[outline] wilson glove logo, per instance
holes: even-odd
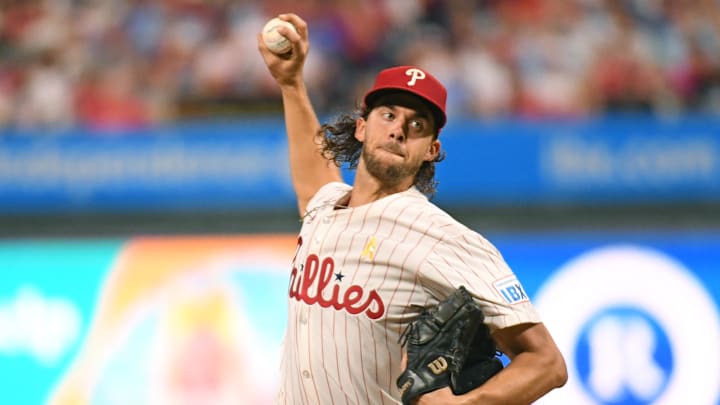
[[[444,372],[448,369],[448,365],[447,361],[444,357],[440,356],[427,365],[434,374],[438,375]]]

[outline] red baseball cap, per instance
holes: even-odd
[[[447,120],[445,110],[447,95],[446,89],[441,82],[429,73],[415,66],[395,66],[381,71],[376,77],[374,85],[364,96],[364,103],[366,107],[372,105],[373,101],[380,95],[390,90],[396,90],[408,92],[420,97],[429,104],[434,113],[438,131],[444,126]]]

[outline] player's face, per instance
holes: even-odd
[[[434,160],[440,149],[440,143],[435,137],[435,125],[432,113],[426,105],[416,97],[408,94],[398,93],[381,98],[365,120],[359,118],[355,136],[364,144],[358,170],[364,170],[384,184],[391,186],[410,186],[414,181],[415,177],[423,162]]]

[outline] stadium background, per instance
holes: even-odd
[[[277,350],[284,325],[288,265],[299,226],[288,176],[283,125],[278,94],[257,53],[255,36],[268,16],[291,9],[310,21],[312,47],[307,74],[310,90],[322,119],[353,107],[376,71],[390,64],[421,64],[449,84],[450,123],[441,136],[449,158],[438,166],[438,205],[496,243],[545,317],[566,356],[571,373],[569,384],[546,401],[555,404],[718,404],[720,395],[720,66],[720,4],[716,1],[599,0],[555,1],[234,1],[152,0],[86,1],[3,1],[0,10],[0,380],[3,403],[178,404],[268,403],[276,378]]]

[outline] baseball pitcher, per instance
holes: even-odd
[[[441,130],[446,123],[446,89],[432,74],[416,66],[396,66],[380,71],[358,111],[341,115],[332,123],[320,125],[303,80],[303,66],[309,51],[308,24],[295,14],[283,14],[277,17],[292,24],[297,30],[280,27],[277,31],[292,43],[291,51],[278,55],[269,50],[258,33],[259,51],[281,90],[288,139],[291,176],[302,222],[288,282],[288,323],[282,351],[280,387],[276,404],[416,404],[435,403],[528,404],[566,382],[567,370],[562,356],[532,305],[521,284],[493,244],[428,201],[435,191],[434,166],[445,157],[441,149]],[[338,166],[348,164],[357,171],[352,185],[344,183]],[[494,356],[501,351],[511,360],[504,368]]]

